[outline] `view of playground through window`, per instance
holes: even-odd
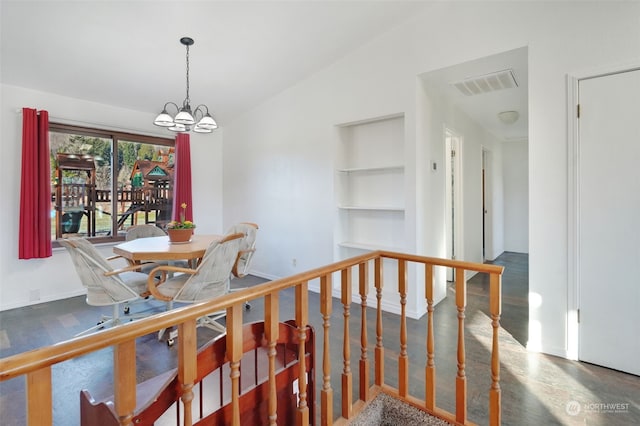
[[[51,173],[51,240],[74,236],[86,237],[99,242],[122,239],[128,227],[138,224],[151,223],[163,228],[171,218],[174,162],[174,140],[147,136],[51,123],[49,136]]]

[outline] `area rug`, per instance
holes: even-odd
[[[397,426],[401,425],[422,426],[449,426],[452,424],[430,415],[400,400],[381,392],[375,397],[363,411],[350,422],[350,426]]]

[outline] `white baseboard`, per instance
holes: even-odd
[[[16,302],[8,304],[0,304],[0,311],[2,311],[40,304],[69,298],[84,295],[86,295],[86,289],[77,290],[65,293],[61,293],[42,298],[40,300],[34,301]]]
[[[566,359],[570,359],[568,352],[565,348],[553,347],[548,347],[542,346],[537,348],[533,347],[528,342],[526,348],[528,352],[541,353],[543,354],[555,356]]]
[[[252,270],[247,274],[252,275],[261,278],[273,281],[274,280],[280,279],[281,277],[254,270]]]
[[[401,315],[401,306],[399,302],[395,303],[386,301],[382,298],[381,305],[383,311],[398,315]],[[420,319],[426,312],[426,307],[423,313],[412,309],[406,309],[406,316],[412,319]],[[377,307],[377,299],[375,294],[369,293],[367,299],[367,305],[369,308],[373,308]],[[309,283],[309,291],[320,293],[320,288],[318,283]],[[332,297],[339,299],[341,296],[341,290],[335,287],[332,291]],[[360,296],[353,295],[352,304],[360,305]]]

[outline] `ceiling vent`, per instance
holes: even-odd
[[[494,91],[510,88],[515,88],[519,86],[512,71],[513,70],[509,69],[475,77],[471,77],[457,82],[450,83],[454,86],[463,94],[466,96],[471,96]]]

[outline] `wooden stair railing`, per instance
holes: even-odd
[[[384,251],[375,251],[223,296],[214,300],[177,309],[90,335],[4,358],[0,362],[0,381],[26,375],[26,411],[29,425],[53,425],[51,367],[55,364],[108,347],[113,347],[114,365],[114,406],[120,425],[132,425],[136,406],[136,338],[176,325],[179,329],[177,373],[186,426],[194,424],[190,416],[194,385],[197,379],[196,319],[211,312],[227,309],[226,359],[230,364],[232,426],[241,425],[239,365],[243,352],[242,324],[244,303],[260,298],[265,300],[264,324],[269,355],[268,413],[262,424],[277,424],[277,394],[274,354],[279,332],[280,292],[293,287],[295,291],[294,313],[297,324],[300,356],[304,355],[309,319],[308,281],[319,279],[320,284],[319,314],[323,325],[316,330],[324,335],[315,342],[319,352],[322,341],[321,376],[319,382],[320,425],[346,424],[363,409],[376,393],[383,391],[420,409],[455,424],[473,424],[467,417],[467,379],[465,369],[464,325],[466,302],[466,270],[489,274],[490,291],[489,298],[492,338],[488,423],[493,426],[501,423],[500,367],[498,334],[501,311],[501,266],[481,264]],[[436,402],[436,368],[434,358],[434,267],[456,268],[455,294],[458,341],[456,354],[457,372],[455,380],[456,405],[454,414],[439,408]],[[398,389],[385,384],[385,353],[382,314],[383,292],[385,285],[394,285],[383,281],[383,259],[395,260],[398,266],[397,289],[401,306],[398,363]],[[409,285],[407,272],[411,264],[424,267],[424,291],[427,307],[426,323],[427,335],[425,346],[410,348],[407,334],[406,303]],[[352,293],[351,276],[356,267],[361,308],[360,355],[357,371],[359,384],[358,401],[352,402],[353,372],[351,366],[351,333],[348,323],[351,315]],[[339,372],[332,370],[330,351],[330,322],[333,312],[332,274],[340,272],[340,300],[344,324],[341,368]],[[425,398],[421,400],[410,395],[409,354],[412,350],[425,351]],[[307,425],[311,423],[309,407],[318,403],[310,390],[304,369],[299,369],[296,425]],[[366,311],[369,288],[368,268],[373,264],[376,306],[375,343],[368,340]],[[340,416],[334,419],[333,406],[332,372],[340,380]],[[368,349],[370,344],[374,345],[374,381],[370,385]]]
[[[251,426],[260,424],[260,419],[266,419],[268,410],[278,411],[277,424],[287,426],[294,424],[297,410],[296,395],[293,391],[293,383],[300,375],[299,369],[306,371],[313,387],[314,369],[313,350],[313,329],[309,326],[305,332],[305,351],[299,351],[299,329],[294,320],[276,324],[272,330],[265,330],[263,321],[243,324],[242,360],[241,387],[240,392],[241,424]],[[225,337],[221,334],[198,350],[196,376],[194,390],[196,397],[191,403],[195,408],[192,418],[194,425],[229,424],[233,415],[232,408],[226,404],[229,379]],[[175,369],[137,385],[137,396],[139,400],[132,420],[135,425],[177,424],[184,412],[179,404],[181,393],[181,383]],[[82,390],[80,398],[80,426],[116,426],[120,424],[113,408],[113,396],[96,403],[88,391]],[[264,343],[268,333],[278,333],[277,343],[267,347]],[[270,392],[276,392],[277,400],[266,400],[262,397]],[[268,372],[270,380],[265,382],[265,368]],[[267,362],[272,365],[266,369]]]

